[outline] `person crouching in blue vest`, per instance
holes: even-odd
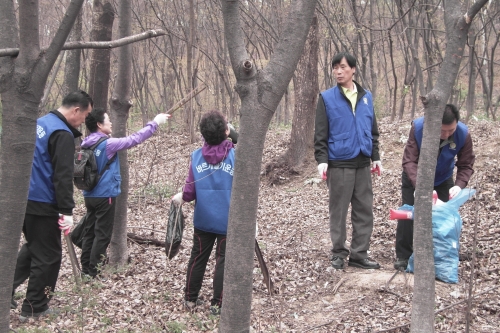
[[[193,245],[187,270],[184,305],[187,309],[192,310],[201,303],[198,298],[207,264],[210,255],[215,241],[217,241],[215,274],[213,280],[213,296],[210,309],[212,314],[219,315],[222,304],[224,268],[227,230],[231,191],[234,171],[235,155],[233,141],[227,140],[230,130],[224,117],[219,111],[209,111],[202,116],[200,123],[200,131],[205,141],[202,148],[196,150],[192,153],[188,176],[182,192],[176,194],[172,199],[175,204],[181,205],[185,202],[196,200],[194,212],[194,222]]]
[[[460,115],[458,109],[452,104],[447,104],[443,114],[439,149],[435,174],[434,189],[441,201],[446,202],[458,194],[462,189],[466,187],[474,171],[473,167],[475,158],[471,136],[466,125],[460,121]],[[401,190],[402,194],[402,204],[414,206],[414,194],[416,185],[418,165],[423,136],[424,116],[413,121],[403,155],[402,164],[403,169]],[[398,220],[396,234],[395,250],[397,258],[393,265],[396,270],[403,270],[407,268],[409,258],[413,252],[413,220]],[[453,173],[455,166],[457,167],[455,183],[453,179]]]
[[[137,132],[126,137],[116,138],[111,138],[112,124],[106,111],[101,108],[95,108],[86,119],[85,124],[91,134],[84,139],[81,146],[85,148],[93,146],[102,138],[106,138],[94,150],[99,172],[102,176],[95,187],[89,191],[83,191],[87,213],[85,224],[87,230],[82,241],[82,252],[81,256],[82,274],[94,278],[99,272],[99,267],[106,256],[106,251],[111,239],[114,221],[116,197],[121,193],[121,186],[120,163],[117,155],[119,151],[131,148],[150,138],[160,125],[166,122],[170,115],[163,113],[159,114],[143,128]],[[103,173],[103,168],[108,168]]]

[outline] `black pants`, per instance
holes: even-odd
[[[413,220],[398,220],[396,234],[396,246],[395,244],[397,258],[402,259],[408,259],[413,252]],[[415,189],[412,184],[406,173],[402,172],[402,185],[401,189],[402,193],[402,203],[413,206],[414,204],[414,193]],[[449,200],[449,189],[454,186],[453,178],[451,177],[442,183],[434,188],[438,195],[438,197],[441,201],[446,202]]]
[[[185,293],[185,300],[195,302],[198,298],[199,292],[201,288],[206,267],[209,258],[215,241],[217,240],[216,253],[216,263],[213,281],[213,297],[211,301],[211,305],[215,305],[222,306],[224,268],[226,243],[226,235],[205,232],[195,228],[193,236],[193,245],[187,271]]]
[[[116,198],[90,198],[85,197],[85,204],[87,209],[86,232],[82,241],[82,251],[81,258],[82,272],[94,277],[97,275],[100,268],[106,255],[107,248],[110,242],[112,234],[114,221]]]
[[[41,216],[26,214],[24,219],[23,232],[26,239],[26,243],[22,247],[18,254],[13,285],[13,294],[17,287],[29,278],[25,299],[22,305],[22,312],[31,313],[37,313],[42,312],[48,309],[48,304],[55,289],[56,284],[61,264],[62,256],[61,233],[58,223],[58,216]]]

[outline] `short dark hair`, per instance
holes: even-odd
[[[336,65],[340,64],[340,63],[344,57],[346,60],[346,61],[351,68],[356,67],[356,59],[354,56],[347,52],[342,52],[335,55],[332,61],[332,68]]]
[[[93,109],[86,118],[85,120],[85,124],[89,132],[93,133],[98,131],[98,123],[104,123],[104,122],[106,111],[105,109],[99,107]]]
[[[455,120],[458,122],[460,118],[460,115],[458,110],[455,105],[451,104],[446,104],[445,109],[442,120],[442,124],[447,125],[452,124]]]
[[[205,113],[201,118],[199,127],[202,135],[206,143],[210,145],[217,145],[224,141],[227,137],[226,133],[227,127],[227,122],[225,118],[222,113],[216,110],[212,110]]]
[[[84,91],[83,90],[80,90],[72,92],[65,96],[62,102],[62,106],[67,107],[72,107],[77,106],[83,109],[87,109],[89,106],[93,107],[93,101],[91,97]]]

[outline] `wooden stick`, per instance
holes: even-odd
[[[187,103],[190,100],[207,88],[206,84],[201,84],[203,85],[198,86],[194,89],[186,96],[180,101],[178,102],[171,108],[165,113],[170,114],[177,110]]]

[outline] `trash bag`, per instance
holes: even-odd
[[[80,220],[73,229],[70,234],[70,236],[72,243],[76,246],[81,249],[82,248],[82,244],[83,238],[87,232],[88,231],[88,227],[86,223],[88,215],[89,214],[85,214]]]
[[[166,254],[169,259],[172,259],[179,251],[182,239],[184,227],[184,218],[182,210],[182,206],[176,206],[172,201],[169,213],[168,220],[166,237],[165,246],[166,250]]]
[[[475,194],[475,189],[463,189],[459,194],[449,201],[440,205],[433,206],[432,211],[432,225],[433,235],[434,255],[435,273],[436,279],[440,280],[446,283],[458,283],[459,249],[459,241],[462,225],[462,220],[458,211],[459,207]],[[414,272],[414,255],[412,254],[408,262],[407,272]]]

